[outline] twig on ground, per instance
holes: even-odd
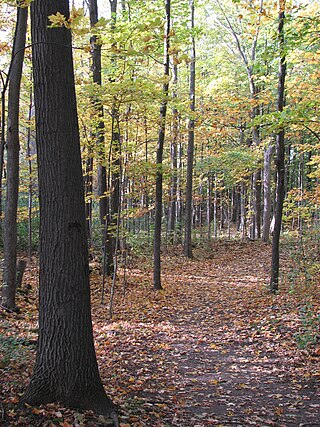
[[[5,417],[5,409],[2,403],[1,404],[1,418],[0,420],[3,421],[4,421]]]
[[[11,309],[0,304],[0,308],[6,311],[11,313],[15,313],[15,311]]]

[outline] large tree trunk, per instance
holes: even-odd
[[[272,261],[271,268],[270,291],[274,293],[278,290],[279,272],[280,234],[281,230],[283,206],[285,190],[285,162],[284,129],[280,129],[276,137],[277,159],[277,179],[276,196],[275,219],[272,246]],[[284,34],[285,4],[285,0],[279,0],[279,20],[278,33],[280,49],[280,56],[279,73],[278,86],[277,109],[278,112],[282,112],[284,107],[285,95],[286,58],[284,42]]]
[[[163,182],[163,173],[162,169],[163,153],[167,107],[169,86],[169,49],[170,43],[169,39],[170,35],[170,22],[171,4],[170,0],[165,0],[166,26],[164,44],[164,74],[167,78],[167,80],[163,85],[163,99],[160,110],[160,124],[158,138],[158,142],[156,160],[157,164],[156,179],[155,211],[154,240],[153,250],[154,254],[153,277],[153,284],[155,290],[162,290],[161,279],[161,241],[162,219],[162,204]]]
[[[19,139],[19,119],[20,89],[24,56],[24,50],[26,37],[28,10],[27,8],[18,7],[14,46],[12,54],[12,61],[9,78],[10,79],[8,97],[8,118],[7,141],[7,187],[3,234],[4,240],[4,272],[3,295],[3,305],[11,309],[15,309],[16,281],[17,245],[17,217],[18,201],[19,179],[19,152],[20,148]]]
[[[39,336],[36,360],[31,380],[22,401],[34,405],[59,401],[64,405],[81,408],[87,408],[113,417],[118,426],[112,403],[106,395],[101,382],[94,348],[91,315],[87,239],[84,194],[76,104],[72,56],[71,33],[65,28],[48,29],[48,16],[59,12],[69,18],[69,0],[37,0],[31,4],[35,98],[40,212],[40,273]]]
[[[193,211],[192,206],[192,195],[193,173],[194,145],[194,140],[195,120],[194,116],[195,108],[195,39],[193,34],[191,39],[192,43],[191,53],[190,72],[190,85],[189,89],[190,103],[190,115],[188,131],[187,165],[186,201],[185,224],[184,255],[189,258],[192,258],[192,215]],[[194,29],[194,0],[189,0],[191,17],[191,29]]]

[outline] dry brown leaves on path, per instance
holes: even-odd
[[[320,349],[316,341],[302,349],[297,348],[297,333],[301,338],[308,313],[308,307],[319,313],[319,291],[318,287],[300,292],[290,292],[285,283],[278,295],[270,295],[267,290],[270,255],[270,247],[256,242],[231,242],[216,244],[206,251],[195,251],[196,259],[190,260],[171,254],[163,257],[163,291],[155,292],[151,289],[151,268],[147,264],[137,263],[129,268],[126,274],[128,282],[124,296],[120,277],[116,290],[113,320],[108,320],[107,304],[101,307],[101,277],[95,270],[92,274],[93,290],[93,310],[96,347],[101,374],[107,392],[119,407],[122,427],[157,427],[174,426],[178,427],[233,426],[320,426],[320,412],[319,380],[320,376]],[[103,421],[93,417],[90,413],[80,415],[55,405],[33,410],[32,420],[28,414],[14,412],[14,404],[26,383],[31,367],[30,359],[34,352],[33,346],[25,346],[23,359],[2,367],[5,383],[2,392],[6,414],[7,425],[88,425],[103,425]],[[30,304],[24,307],[18,319],[16,315],[5,315],[3,334],[10,334],[17,339],[34,340],[35,314]],[[22,365],[25,373],[21,375]]]

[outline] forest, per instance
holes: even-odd
[[[320,126],[318,99],[320,92],[320,1],[297,0],[0,0],[0,86],[1,90],[0,183],[1,261],[0,302],[0,424],[6,426],[113,426],[117,427],[296,426],[319,426],[320,412]]]

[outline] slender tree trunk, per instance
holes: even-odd
[[[117,217],[119,206],[119,192],[120,184],[119,186],[120,175],[119,171],[120,163],[120,135],[119,112],[118,102],[115,96],[112,101],[111,122],[111,186],[111,194],[109,218],[110,224],[112,228],[116,226],[116,221],[114,217]],[[116,44],[113,39],[117,20],[117,12],[118,0],[109,0],[111,15],[111,28],[112,46],[116,49]],[[111,61],[112,70],[116,70],[117,62],[115,56],[112,54]]]
[[[261,235],[261,168],[253,173],[252,178],[252,223],[250,235],[251,239],[260,239]],[[254,126],[252,130],[252,142],[254,146],[260,146],[260,138],[259,131],[258,127]],[[253,76],[251,76],[252,83],[251,86],[251,95],[253,100],[257,100],[259,90],[253,82]],[[251,114],[252,120],[259,115],[259,107],[254,107]]]
[[[272,260],[271,269],[270,290],[274,293],[278,290],[279,272],[280,239],[282,219],[283,206],[285,190],[285,150],[284,139],[285,133],[284,129],[280,129],[276,137],[277,159],[277,178],[276,197],[275,222],[272,245]],[[285,54],[284,37],[285,2],[285,0],[279,0],[279,18],[278,33],[280,48],[279,81],[278,79],[278,83],[277,111],[282,112],[284,107],[285,97],[286,56]]]
[[[261,169],[260,169],[254,173],[255,177],[255,204],[256,208],[255,217],[255,235],[257,239],[261,239]]]
[[[106,153],[104,131],[104,126],[103,115],[104,117],[103,106],[101,100],[97,100],[97,106],[98,114],[100,118],[98,128],[97,139],[99,158],[97,169],[97,189],[99,200],[99,214],[102,233],[102,245],[104,248],[105,242],[105,226],[107,218],[108,210],[107,185]],[[93,82],[100,86],[102,84],[101,67],[101,45],[97,41],[97,36],[93,35],[91,39],[92,57]],[[98,20],[98,15],[97,0],[90,0],[90,20],[91,26],[94,26]]]
[[[178,124],[179,119],[178,115],[178,111],[174,105],[174,107],[172,112],[173,116],[173,127],[172,131],[173,135],[171,146],[171,180],[170,197],[168,219],[168,224],[169,242],[173,244],[175,231],[176,222],[177,200],[177,151],[178,129],[179,125]],[[175,88],[178,82],[178,73],[177,64],[175,64],[173,68],[173,73],[174,77],[173,82]],[[174,90],[173,96],[174,100],[177,98],[177,94]]]
[[[93,155],[93,149],[92,142],[90,141],[87,148],[87,157],[85,167],[85,183],[86,213],[87,227],[89,246],[91,246],[92,232],[92,206],[93,184],[93,168],[94,164]],[[97,42],[97,38],[95,34],[90,38],[92,63],[93,83],[101,84],[101,46]],[[89,0],[88,4],[89,8],[90,25],[92,29],[98,20],[98,13],[97,0]],[[95,115],[100,113],[99,108],[99,100],[93,98],[92,103],[95,110]]]
[[[112,147],[111,166],[111,193],[110,202],[109,225],[111,228],[112,250],[113,255],[115,251],[115,239],[113,236],[114,232],[117,228],[117,220],[120,208],[120,185],[121,175],[120,171],[121,167],[121,145],[119,125],[118,109],[112,112],[112,139],[111,143]]]
[[[190,74],[190,86],[189,90],[190,102],[190,116],[188,130],[188,138],[187,161],[186,193],[186,201],[185,226],[184,255],[189,258],[192,258],[192,213],[193,213],[192,206],[192,195],[193,173],[194,149],[194,142],[195,120],[194,116],[195,108],[195,39],[193,33],[191,37],[192,46],[191,51]],[[191,17],[191,30],[194,30],[194,0],[189,0]]]
[[[28,248],[29,262],[31,262],[32,250],[32,237],[33,233],[32,226],[32,218],[33,196],[33,186],[34,188],[33,179],[32,161],[31,144],[31,123],[33,111],[33,92],[31,87],[30,92],[29,111],[28,118],[28,122],[27,147],[28,169],[29,174],[28,179],[29,179],[28,192]]]
[[[177,181],[177,202],[176,223],[176,225],[177,223],[175,236],[177,244],[182,242],[182,223],[183,213],[182,190],[182,186],[183,178],[182,180],[183,172],[183,153],[182,142],[181,137],[178,146],[178,158]]]
[[[154,239],[154,247],[153,284],[155,290],[162,290],[161,279],[161,240],[162,204],[163,182],[163,173],[162,169],[163,153],[165,134],[166,117],[167,109],[169,85],[169,70],[170,62],[169,64],[170,28],[171,0],[165,0],[166,26],[164,44],[164,74],[167,79],[163,86],[163,99],[160,111],[160,125],[158,137],[158,141],[156,161],[157,165],[156,178],[155,212]]]
[[[98,147],[99,159],[97,167],[98,194],[99,200],[99,210],[100,222],[102,229],[102,235],[103,247],[105,240],[105,224],[108,210],[107,189],[107,177],[105,161],[106,157],[104,130],[104,115],[103,106],[100,99],[97,96],[93,101],[94,107],[99,119],[98,125],[95,131],[96,143]],[[102,67],[101,58],[101,45],[97,35],[93,34],[90,41],[91,45],[92,69],[92,79],[94,84],[101,86],[102,82],[101,67]],[[90,152],[87,162],[87,182],[86,191],[89,193],[89,200],[87,200],[86,213],[90,238],[91,233],[92,211],[92,201],[90,194],[92,194],[93,186],[93,160],[92,155]],[[90,23],[92,30],[99,19],[97,0],[89,0],[89,7]]]
[[[240,217],[241,215],[240,224],[240,230],[242,235],[242,239],[245,239],[246,237],[247,231],[246,208],[246,190],[245,183],[243,182],[241,182],[241,186],[240,203]]]
[[[73,67],[71,32],[64,27],[48,29],[48,15],[62,13],[68,20],[69,14],[69,0],[33,1],[31,5],[34,79],[40,210],[40,269],[39,336],[36,360],[31,380],[22,401],[32,405],[55,402],[71,407],[91,409],[114,418],[114,425],[119,426],[112,403],[105,393],[99,374],[94,347],[91,317],[88,257],[84,193]]]
[[[4,166],[4,159],[5,137],[5,131],[6,109],[6,93],[8,81],[5,81],[4,76],[5,75],[1,72],[0,74],[2,86],[1,97],[1,129],[0,152],[0,224],[2,229],[2,207],[3,193],[2,182]]]
[[[241,40],[238,33],[233,26],[230,20],[226,17],[229,28],[235,40],[240,55],[246,68],[248,79],[250,94],[252,99],[256,104],[258,97],[259,89],[256,84],[254,76],[254,67],[256,60],[256,54],[260,30],[261,18],[263,10],[263,0],[259,0],[259,17],[252,40],[252,43],[250,51],[241,44]],[[252,183],[252,193],[253,193],[251,201],[252,205],[252,214],[251,219],[252,223],[249,229],[249,234],[251,238],[256,238],[256,236],[260,236],[261,230],[260,232],[261,199],[261,186],[259,182],[258,176],[253,176]],[[259,128],[257,126],[253,126],[252,131],[252,143],[259,146],[260,142]],[[254,105],[251,112],[251,118],[252,120],[260,114],[259,107],[258,105]]]
[[[299,235],[300,239],[302,237],[303,227],[303,215],[301,214],[301,210],[303,206],[303,201],[304,181],[305,168],[304,161],[304,153],[301,153],[299,157],[299,168],[298,173],[299,193],[298,210],[298,225]]]
[[[145,218],[145,230],[147,234],[148,249],[150,246],[150,223],[149,202],[148,175],[146,172],[145,177],[145,194],[144,201],[145,199],[145,204],[144,206],[146,211]],[[146,115],[144,119],[145,141],[145,158],[146,166],[148,163],[148,157],[149,159],[148,152],[149,147],[148,142],[148,133],[147,118]]]
[[[110,196],[106,199],[107,207],[105,230],[104,238],[105,254],[104,268],[107,275],[110,276],[114,273],[114,264],[113,266],[115,247],[115,239],[113,235],[116,228],[119,207],[120,193],[120,150],[121,152],[120,143],[119,112],[116,97],[114,97],[113,100],[111,116],[111,137],[109,161],[109,181],[109,186]],[[117,46],[113,40],[113,36],[117,19],[117,10],[118,0],[109,0],[111,15],[111,27],[112,47]],[[112,70],[116,70],[116,58],[112,55],[111,60]],[[112,77],[110,81],[114,81]]]
[[[269,147],[265,150],[264,157],[264,177],[263,181],[264,197],[263,221],[262,242],[268,242],[269,240],[270,229],[271,215],[271,194],[270,190],[271,180],[271,163],[273,151],[273,146],[269,144]]]
[[[91,246],[92,238],[92,205],[93,183],[93,154],[92,149],[89,145],[87,153],[88,157],[85,163],[85,192],[86,204],[85,208],[86,208],[87,231],[89,246]]]
[[[222,231],[224,228],[224,203],[223,190],[221,190],[220,193],[220,230]]]
[[[213,232],[214,238],[217,238],[218,220],[217,216],[218,210],[218,199],[217,182],[217,178],[215,175],[214,182],[214,195],[213,218]]]
[[[231,226],[232,208],[232,194],[230,190],[230,189],[227,190],[227,194],[228,212],[228,219],[227,217],[228,225],[228,239],[232,238],[231,237]]]
[[[232,220],[233,222],[236,226],[237,231],[241,230],[240,229],[240,222],[241,218],[240,211],[240,203],[241,205],[240,198],[240,188],[241,187],[237,186],[234,188],[234,192],[233,199],[234,200],[233,209]]]
[[[208,175],[207,182],[207,223],[208,231],[207,238],[209,242],[211,239],[211,231],[212,211],[212,179],[211,175]]]
[[[8,100],[8,117],[7,140],[7,187],[3,234],[4,238],[4,272],[3,295],[3,305],[11,309],[15,309],[17,249],[17,217],[18,201],[19,179],[19,152],[20,148],[19,137],[19,118],[20,90],[26,37],[28,10],[26,7],[18,7],[14,45],[12,55],[12,64],[10,68]]]

